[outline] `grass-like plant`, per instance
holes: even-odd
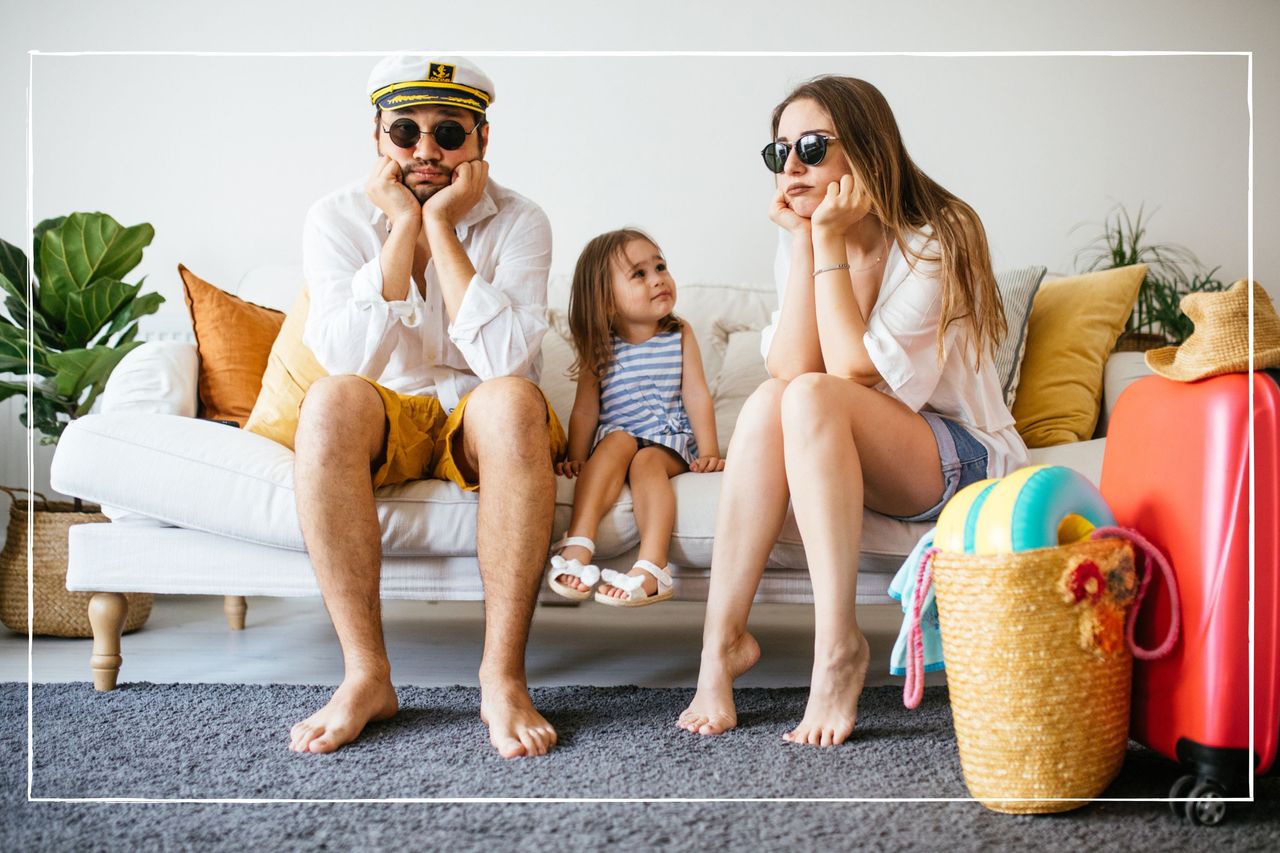
[[[28,377],[33,387],[20,421],[42,433],[44,445],[56,442],[68,422],[88,412],[122,357],[142,342],[136,341],[139,318],[154,313],[165,299],[157,293],[141,294],[143,280],[133,285],[122,281],[142,260],[143,251],[155,236],[152,225],[145,223],[125,228],[105,213],[78,213],[39,222],[33,236],[35,281],[30,282],[31,296],[28,300],[28,259],[21,249],[0,239],[0,284],[4,297],[4,311],[0,313],[0,400],[27,394]]]
[[[1206,269],[1192,251],[1178,244],[1151,241],[1148,236],[1149,217],[1141,204],[1135,217],[1121,204],[1113,208],[1104,220],[1102,234],[1076,255],[1076,267],[1085,272],[1122,267],[1142,263],[1149,266],[1126,330],[1127,335],[1154,335],[1167,343],[1180,344],[1191,334],[1194,325],[1179,308],[1182,297],[1191,292],[1223,290],[1225,284],[1214,277],[1219,268]]]

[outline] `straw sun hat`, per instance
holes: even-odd
[[[1182,312],[1194,322],[1194,331],[1182,345],[1149,350],[1146,354],[1146,363],[1154,371],[1173,380],[1193,381],[1222,374],[1249,371],[1248,307],[1249,281],[1240,280],[1223,292],[1200,292],[1188,294],[1179,302]],[[1280,319],[1268,294],[1257,282],[1253,282],[1254,316],[1254,338],[1253,369],[1280,368]]]

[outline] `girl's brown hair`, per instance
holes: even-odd
[[[870,199],[870,211],[880,219],[912,264],[921,261],[940,265],[942,302],[937,346],[938,360],[942,359],[945,332],[954,323],[968,319],[972,333],[970,339],[978,367],[985,352],[993,355],[1008,326],[996,285],[985,230],[974,209],[931,179],[915,165],[905,149],[896,120],[885,97],[874,85],[854,77],[822,76],[803,83],[773,110],[772,133],[776,139],[783,110],[793,101],[808,98],[818,103],[832,119],[834,132],[858,182]],[[936,253],[927,255],[911,250],[907,238],[927,226],[931,227]]]
[[[569,324],[577,357],[569,371],[570,378],[580,379],[584,371],[601,377],[613,356],[612,337],[615,308],[612,291],[613,268],[625,260],[624,247],[633,240],[644,240],[658,246],[648,234],[634,228],[624,228],[602,234],[589,241],[580,254],[574,270],[569,307]],[[659,321],[659,332],[668,332],[680,328],[680,321],[671,313]]]

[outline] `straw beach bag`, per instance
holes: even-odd
[[[0,486],[13,499],[5,544],[0,556],[0,620],[11,630],[25,634],[28,629],[28,522],[32,530],[31,546],[34,614],[31,627],[34,634],[64,637],[92,637],[87,609],[92,593],[67,591],[66,584],[69,527],[77,524],[108,521],[96,505],[86,504],[78,511],[74,503],[48,500],[42,493],[34,492],[33,514],[28,513],[26,500],[18,496],[26,491]],[[124,629],[126,633],[140,628],[149,616],[154,598],[152,594],[127,594],[128,612]]]
[[[1161,657],[1172,648],[1178,631],[1176,593],[1169,636],[1156,650],[1141,650],[1134,642],[1135,617],[1152,574],[1135,570],[1134,546],[1157,562],[1173,592],[1172,570],[1156,549],[1133,531],[1108,526],[1096,529],[1089,538],[1066,545],[1000,554],[963,554],[930,549],[919,563],[904,702],[914,708],[922,689],[923,655],[919,629],[920,604],[930,583],[934,583],[954,723],[964,779],[971,795],[992,810],[1010,813],[1045,813],[1072,810],[1099,796],[1118,773],[1124,759],[1128,737],[1132,659]]]

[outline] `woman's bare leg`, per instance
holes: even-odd
[[[736,726],[736,711],[731,694],[734,680],[753,666],[760,656],[759,646],[747,630],[748,614],[768,558],[785,520],[789,494],[783,462],[781,403],[787,382],[772,378],[761,385],[746,402],[736,424],[721,485],[697,692],[689,707],[680,715],[677,725],[691,732],[715,735]]]
[[[888,514],[907,515],[924,511],[938,502],[943,488],[939,458],[932,431],[922,417],[881,392],[826,374],[805,374],[789,384],[782,401],[785,466],[794,511],[804,544],[815,604],[815,655],[809,699],[803,721],[783,738],[795,743],[828,746],[842,743],[853,731],[869,658],[869,647],[856,619],[856,586],[864,503]]]
[[[635,439],[625,432],[618,431],[609,434],[602,439],[592,452],[579,475],[574,495],[572,514],[567,536],[583,536],[594,541],[599,522],[615,503],[625,482],[629,466],[636,455],[637,447]],[[560,553],[567,559],[576,559],[585,564],[589,562],[592,555],[587,549],[579,546],[567,546]],[[561,575],[557,579],[562,585],[584,591],[589,587],[573,575]]]
[[[675,498],[670,479],[688,470],[684,461],[663,447],[651,446],[638,450],[631,462],[628,474],[636,519],[640,534],[638,558],[649,561],[662,568],[667,566],[670,540],[675,520]],[[657,579],[643,569],[633,569],[629,574],[644,577],[643,589],[648,596],[657,593]],[[599,592],[614,597],[624,597],[627,593],[609,584],[602,584]]]

